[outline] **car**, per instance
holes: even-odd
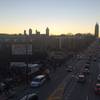
[[[69,72],[72,72],[73,71],[73,67],[71,66],[69,66],[65,69]]]
[[[97,78],[97,82],[98,80],[100,83],[100,74],[98,74]]]
[[[100,83],[96,83],[95,88],[95,92],[96,94],[100,94]]]
[[[26,95],[19,100],[39,100],[38,97],[39,96],[35,93],[30,94]]]
[[[45,75],[39,75],[35,77],[34,77],[31,82],[31,87],[38,87],[42,85],[46,80],[47,79]]]
[[[78,82],[83,83],[86,81],[85,75],[83,74],[79,74],[78,77]]]
[[[84,67],[84,68],[88,68],[89,70],[90,64],[88,63],[86,63]]]
[[[5,88],[5,86],[6,86],[4,82],[0,82],[0,92],[3,92]]]
[[[85,75],[90,73],[89,69],[88,68],[84,68],[83,72]]]
[[[96,57],[92,60],[96,62],[97,58],[96,60]]]

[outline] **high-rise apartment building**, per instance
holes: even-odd
[[[99,37],[99,24],[97,22],[95,25],[95,37]]]
[[[50,36],[49,35],[49,28],[47,26],[46,31],[46,35]]]

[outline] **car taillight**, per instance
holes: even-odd
[[[99,90],[100,92],[100,88],[95,88],[96,92],[97,91]]]
[[[97,90],[100,90],[100,88],[97,88]]]

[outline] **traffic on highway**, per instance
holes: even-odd
[[[10,88],[8,93],[5,91],[7,95],[11,94],[8,99],[9,100],[100,100],[100,40],[98,39],[92,43],[84,52],[80,53],[76,56],[67,61],[62,65],[61,66],[56,68],[57,69],[50,69],[49,67],[41,73],[39,73],[36,75],[31,77],[26,85],[21,85],[19,89],[19,87],[14,88],[14,85],[11,90]],[[1,92],[5,89],[3,88],[7,88],[6,84],[10,85],[10,87],[12,83],[9,82],[10,80],[9,81],[0,83],[0,92]]]

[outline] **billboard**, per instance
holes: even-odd
[[[27,55],[25,54],[29,55],[32,55],[32,44],[13,44],[12,47],[12,55]]]

